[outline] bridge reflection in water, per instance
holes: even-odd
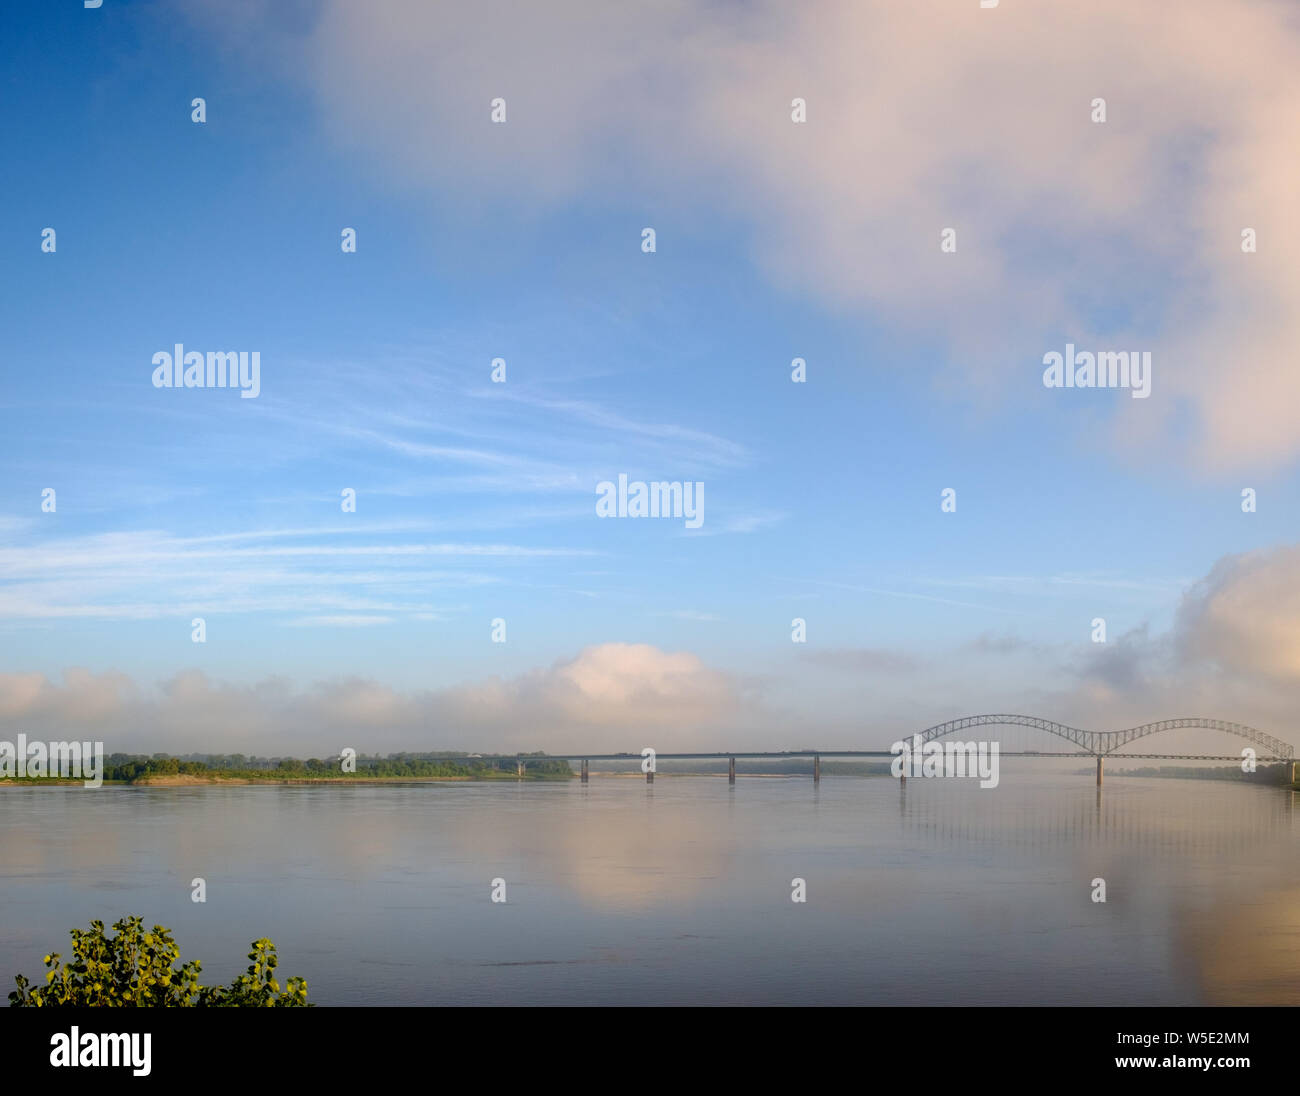
[[[1205,792],[1223,784],[1206,780],[1188,782],[1196,785],[1176,809],[1165,796],[1157,810],[1149,809],[1144,791],[1154,786],[1169,787],[1167,778],[1136,777],[1111,790],[1017,798],[1018,808],[1005,811],[977,786],[951,781],[914,781],[899,799],[899,816],[904,830],[924,835],[928,843],[953,847],[966,843],[996,843],[997,849],[1045,852],[1096,845],[1162,854],[1231,856],[1259,848],[1260,844],[1296,836],[1300,823],[1296,793],[1276,795],[1270,804],[1262,805],[1258,798],[1214,798],[1213,826],[1206,826]]]
[[[1080,788],[1035,765],[1004,766],[1002,785],[1011,795],[989,795],[968,781],[913,781],[898,795],[896,840],[916,854],[949,866],[952,893],[976,890],[983,879],[1003,880],[1014,890],[1028,871],[1039,879],[1046,905],[1058,889],[1078,902],[1061,902],[1060,914],[1086,926],[1098,910],[1111,910],[1130,931],[1148,934],[1147,949],[1129,962],[1149,965],[1154,979],[1184,979],[1204,1005],[1300,1005],[1300,899],[1297,852],[1300,847],[1300,792],[1252,792],[1235,781],[1127,777],[1103,788]],[[990,901],[990,913],[978,924],[986,932],[1045,933],[1041,919]],[[1091,880],[1105,879],[1108,904],[1089,908],[1082,896]]]

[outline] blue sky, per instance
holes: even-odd
[[[599,96],[581,88],[583,5],[565,7],[581,108],[551,145],[533,96],[568,78],[556,55],[530,73],[509,62],[525,31],[482,29],[447,8],[389,5],[405,36],[447,53],[446,70],[384,60],[385,31],[368,42],[340,7],[197,6],[107,0],[101,10],[20,2],[3,14],[0,112],[8,146],[0,240],[6,363],[0,462],[0,643],[16,721],[73,719],[73,692],[144,712],[180,678],[257,703],[258,689],[379,689],[372,742],[395,747],[429,739],[384,706],[454,693],[479,715],[441,726],[431,745],[509,745],[529,688],[593,657],[629,691],[568,698],[613,707],[592,737],[675,711],[670,733],[697,744],[729,736],[877,740],[892,727],[990,705],[1109,726],[1156,717],[1209,665],[1220,692],[1197,697],[1231,719],[1247,694],[1270,731],[1292,698],[1289,661],[1248,691],[1228,650],[1243,628],[1232,570],[1205,586],[1219,560],[1274,560],[1268,579],[1289,592],[1298,495],[1286,433],[1214,416],[1227,402],[1182,347],[1230,338],[1236,275],[1193,243],[1180,258],[1130,227],[1163,209],[1191,241],[1206,230],[1205,207],[1246,199],[1220,187],[1214,150],[1262,124],[1246,91],[1208,122],[1114,85],[1140,123],[1116,121],[1116,140],[1166,149],[1144,166],[1150,191],[1116,204],[1112,164],[1091,184],[1068,167],[1110,136],[1081,110],[1057,168],[952,153],[958,198],[937,209],[925,148],[952,143],[918,120],[906,143],[862,172],[865,212],[841,172],[818,161],[844,143],[833,134],[773,155],[773,140],[801,140],[782,84],[742,165],[739,120],[716,135],[737,145],[712,160],[708,127],[751,110],[743,77],[671,143],[617,75]],[[1043,388],[1042,354],[1065,345],[1154,348],[1152,395]],[[179,342],[189,349],[259,351],[262,393],[154,389],[152,355]],[[705,483],[705,524],[596,517],[596,484],[618,477]],[[1232,365],[1269,419],[1293,392],[1253,360],[1277,357],[1248,343]],[[175,710],[150,727],[158,750],[199,733]],[[815,56],[806,28],[777,22],[762,33]],[[949,46],[979,74],[1007,45]],[[487,115],[494,82],[508,86],[509,122],[494,128]],[[1141,686],[1105,662],[1125,635]],[[1289,90],[1284,39],[1259,67]],[[447,120],[448,81],[476,107]],[[958,222],[958,254],[940,254],[938,231]],[[1106,618],[1111,652],[1089,642],[1093,617]],[[790,643],[793,617],[808,620],[808,644]],[[411,98],[428,95],[425,122],[408,119]],[[790,382],[793,357],[807,359],[808,383]],[[925,240],[877,227],[918,222]],[[1244,486],[1259,492],[1258,513],[1241,512]],[[192,97],[206,98],[207,123],[190,121]],[[803,159],[792,183],[771,160]],[[357,253],[340,251],[342,228],[357,229]],[[641,252],[642,227],[656,228],[657,252]],[[194,616],[206,619],[207,643],[190,642]],[[957,490],[957,512],[940,512],[942,489]],[[495,357],[507,360],[507,383],[489,381]],[[506,620],[507,643],[490,642],[492,619]],[[57,252],[41,252],[43,228],[57,229]]]

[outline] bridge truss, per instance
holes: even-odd
[[[1261,759],[1293,760],[1294,746],[1249,726],[1229,721],[1196,717],[1168,719],[1110,732],[1089,731],[1037,717],[1014,714],[986,714],[963,717],[938,724],[919,733],[923,744],[964,729],[988,726],[1023,726],[1045,731],[1071,742],[1092,755],[1105,756],[1138,739],[1167,730],[1190,728],[1214,730],[1244,738],[1260,749]]]

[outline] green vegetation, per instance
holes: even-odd
[[[258,758],[241,755],[210,755],[185,759],[158,754],[150,757],[117,753],[105,759],[104,781],[123,783],[148,782],[150,778],[184,776],[206,779],[273,781],[289,780],[454,779],[517,779],[517,756],[470,757],[466,754],[451,761],[405,754],[376,757],[357,756],[355,773],[342,771],[339,759]],[[569,763],[531,754],[525,761],[526,778],[555,779],[573,776]]]
[[[1266,761],[1260,762],[1256,771],[1252,773],[1243,773],[1240,765],[1224,766],[1205,766],[1201,767],[1168,765],[1110,769],[1109,760],[1123,760],[1117,757],[1108,760],[1106,776],[1152,777],[1185,779],[1220,780],[1248,783],[1269,784],[1279,784],[1278,766]],[[1080,769],[1080,773],[1093,771]],[[1288,786],[1290,782],[1283,781],[1284,786]]]
[[[125,917],[112,926],[118,935],[106,936],[103,921],[92,921],[90,931],[72,929],[73,959],[60,967],[60,953],[44,956],[46,986],[34,988],[21,973],[14,978],[19,989],[8,996],[12,1007],[307,1007],[307,982],[301,977],[290,978],[283,991],[273,974],[278,962],[273,943],[266,938],[253,941],[246,973],[235,978],[228,987],[199,985],[200,961],[194,960],[175,968],[180,952],[168,929],[156,925],[151,932],[144,932],[142,917]]]

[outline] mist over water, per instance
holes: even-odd
[[[249,940],[270,935],[279,949],[282,976],[304,975],[318,1004],[849,1003],[878,1004],[1300,1004],[1300,832],[1295,794],[1280,789],[1203,780],[1110,777],[1099,792],[1090,776],[1029,762],[1004,765],[1000,787],[982,792],[974,781],[824,776],[818,788],[807,777],[726,779],[661,775],[650,787],[636,777],[593,776],[592,782],[260,787],[0,788],[0,976],[40,976],[43,954],[70,951],[67,929],[132,913],[174,929],[184,959],[202,958],[204,982],[225,982],[242,970]],[[207,882],[207,903],[190,902],[191,879]],[[793,878],[807,880],[807,903],[790,901]],[[505,905],[489,901],[497,876],[508,884]],[[1107,902],[1091,901],[1093,878],[1106,879]]]

